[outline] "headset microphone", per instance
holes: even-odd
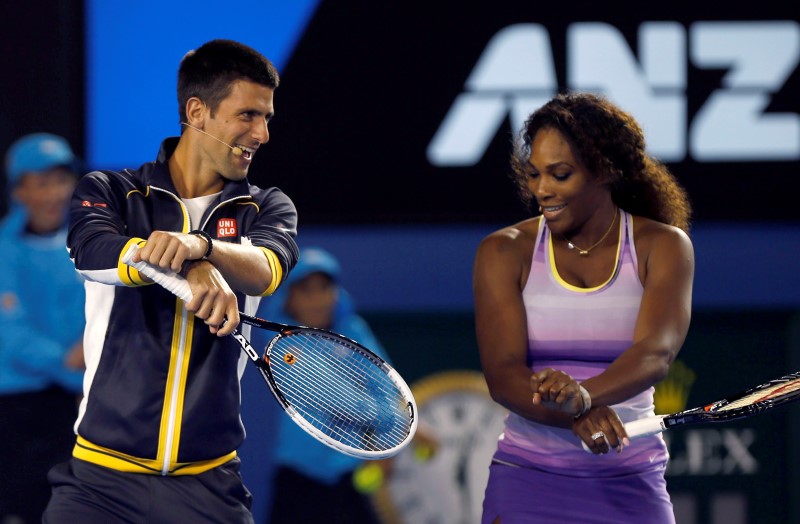
[[[191,128],[208,136],[221,143],[225,145],[231,149],[233,155],[238,157],[242,156],[244,152],[243,149],[237,146],[233,146],[206,132],[192,125],[185,122],[181,122],[181,124]]]

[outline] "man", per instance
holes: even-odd
[[[245,438],[239,415],[240,379],[246,359],[229,335],[239,322],[238,310],[254,313],[260,296],[271,294],[297,262],[296,211],[290,199],[277,188],[264,189],[248,184],[246,176],[255,152],[269,140],[268,124],[274,113],[273,95],[280,78],[271,63],[257,51],[231,40],[213,40],[190,52],[181,61],[177,78],[182,136],[164,140],[156,161],[134,170],[93,172],[85,176],[74,192],[67,245],[78,271],[87,279],[86,381],[72,460],[54,467],[49,476],[54,491],[43,522],[252,522],[250,494],[242,483],[236,450]],[[193,298],[186,304],[119,260],[132,243],[141,247],[134,259],[181,272],[189,282]]]
[[[65,249],[67,208],[77,180],[78,162],[68,142],[60,136],[44,133],[35,133],[20,138],[12,144],[6,155],[6,172],[13,203],[9,213],[0,224],[0,243],[3,247],[3,255],[0,259],[0,442],[4,443],[0,452],[0,522],[29,523],[39,522],[50,495],[47,472],[53,465],[68,458],[74,441],[72,426],[76,417],[83,376],[82,336],[84,325],[84,294],[82,281],[76,273]]]

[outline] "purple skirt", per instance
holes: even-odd
[[[491,524],[498,521],[503,524],[563,524],[568,522],[595,523],[675,524],[675,519],[662,468],[614,477],[592,478],[573,477],[535,469],[511,466],[492,462],[483,504],[482,524]]]

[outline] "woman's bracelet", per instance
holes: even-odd
[[[581,397],[583,401],[583,409],[573,417],[576,419],[584,415],[591,409],[592,403],[591,397],[586,389],[581,385],[579,385],[579,389]]]

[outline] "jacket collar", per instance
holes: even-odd
[[[162,141],[156,161],[145,166],[143,170],[144,178],[148,185],[167,191],[177,196],[179,196],[170,175],[168,164],[168,160],[176,148],[180,139],[179,137],[169,137]],[[250,189],[250,185],[246,178],[240,181],[225,180],[221,197],[221,201],[244,197],[251,198]]]

